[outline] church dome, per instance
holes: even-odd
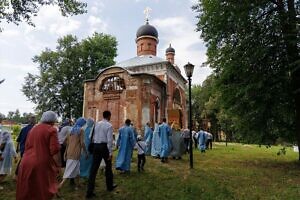
[[[166,54],[171,53],[175,54],[175,50],[171,45],[171,43],[168,48],[166,50]]]
[[[149,24],[148,21],[147,21],[145,25],[143,25],[137,30],[136,37],[138,38],[144,36],[151,36],[156,38],[157,40],[158,36],[158,32],[155,27]]]

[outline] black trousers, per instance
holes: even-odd
[[[138,170],[142,169],[143,171],[144,167],[144,166],[146,162],[145,154],[141,154],[139,155],[138,156]]]
[[[87,195],[91,195],[94,191],[95,185],[95,181],[98,170],[99,167],[102,159],[104,159],[106,165],[105,172],[106,180],[106,184],[107,190],[112,190],[113,188],[113,181],[112,164],[111,160],[108,160],[109,156],[109,151],[106,143],[103,143],[99,144],[94,144],[93,159],[90,173],[88,182]]]
[[[194,137],[193,137],[195,148],[196,150],[198,147],[198,139]]]
[[[189,152],[189,150],[190,138],[184,138],[185,151],[188,152]]]
[[[66,146],[63,144],[61,144],[60,154],[61,156],[61,167],[64,168],[66,167],[66,162],[64,158],[65,150],[66,150]]]
[[[207,149],[212,149],[212,139],[207,139],[206,146]]]

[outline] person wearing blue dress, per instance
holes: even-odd
[[[161,145],[160,158],[161,156],[161,162],[166,162],[170,152],[171,143],[170,138],[171,134],[171,130],[170,126],[166,123],[166,118],[163,118],[163,122],[159,127],[159,132],[158,132],[160,137]]]
[[[80,159],[80,176],[83,177],[88,178],[89,176],[92,163],[93,158],[89,151],[88,152],[88,147],[91,142],[91,137],[93,129],[94,124],[94,120],[92,118],[88,118],[86,123],[86,127],[84,131],[84,140],[86,151],[88,155],[87,159],[86,156],[86,155],[82,153]]]
[[[152,142],[153,132],[149,125],[151,124],[148,121],[145,126],[144,139],[146,143],[145,155],[150,155],[151,153],[151,148]]]
[[[116,160],[116,169],[121,171],[121,173],[129,172],[130,170],[131,159],[133,150],[134,147],[136,142],[134,132],[131,126],[130,127],[131,121],[132,120],[126,119],[125,124],[124,126],[119,129],[119,135],[117,141],[117,146],[119,149],[118,154]]]
[[[205,130],[204,132],[201,128],[200,131],[198,133],[198,145],[199,143],[198,147],[202,154],[203,152],[204,154],[206,147],[206,137]]]
[[[152,156],[156,158],[160,158],[161,144],[160,138],[158,133],[159,131],[159,125],[156,123],[155,122],[155,127],[153,133],[151,148],[151,156]]]

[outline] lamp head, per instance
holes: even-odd
[[[184,68],[186,75],[186,76],[190,78],[191,76],[192,78],[194,67],[194,65],[188,62],[189,63],[185,65]]]

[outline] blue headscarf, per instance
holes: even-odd
[[[91,128],[94,124],[94,120],[92,118],[88,118],[86,122],[88,128],[89,126]]]
[[[80,129],[85,125],[86,121],[83,117],[81,117],[78,119],[77,120],[73,128],[72,129],[70,134],[72,135],[73,134],[80,134]]]

